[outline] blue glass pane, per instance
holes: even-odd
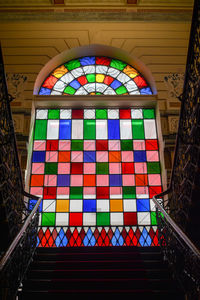
[[[116,89],[123,84],[119,81],[118,80],[114,80],[111,84],[110,86],[114,89]]]
[[[70,84],[70,87],[71,85],[74,89],[78,89],[81,85],[77,80],[73,80]]]
[[[57,175],[57,186],[69,186],[70,184],[70,175]]]
[[[96,152],[94,151],[84,151],[84,162],[95,162],[96,160]]]
[[[38,200],[30,199],[29,202],[29,210],[32,211]],[[39,212],[43,211],[42,210],[42,200],[39,206]]]
[[[51,94],[51,90],[47,88],[41,87],[39,94],[40,95],[50,95]]]
[[[134,162],[146,162],[146,151],[134,151]]]
[[[152,240],[147,231],[145,227],[144,228],[142,232],[141,236],[139,240],[139,242],[141,245],[142,246],[151,246],[151,244]]]
[[[80,58],[80,62],[82,66],[90,65],[94,65],[95,63],[95,57],[83,57],[85,58]]]
[[[148,87],[146,87],[140,90],[141,95],[142,94],[152,94],[152,92],[150,88]]]
[[[59,139],[71,139],[71,120],[60,120],[59,123],[60,121],[59,126]]]
[[[108,120],[108,139],[120,139],[120,127],[119,120]]]
[[[109,180],[110,186],[122,186],[122,175],[116,174],[112,175],[109,175]]]
[[[137,211],[143,212],[148,211],[150,211],[150,204],[149,199],[137,199]]]
[[[34,151],[32,157],[32,162],[45,162],[45,151]]]
[[[90,200],[83,200],[83,211],[86,212],[96,212],[96,200],[92,199]]]

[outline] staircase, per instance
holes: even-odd
[[[56,296],[59,299],[75,299],[75,296],[85,299],[101,299],[108,296],[111,299],[118,299],[130,297],[130,299],[156,299],[184,299],[183,295],[178,288],[178,285],[170,279],[170,275],[166,265],[163,261],[159,247],[145,247],[141,248],[137,247],[81,247],[77,248],[57,248],[53,249],[41,248],[37,249],[36,256],[30,267],[27,277],[23,284],[23,289],[19,296],[19,300],[36,299],[55,299]]]

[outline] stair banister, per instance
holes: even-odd
[[[20,241],[22,237],[30,223],[31,223],[32,219],[36,213],[42,200],[42,198],[41,197],[37,197],[29,194],[25,192],[24,191],[24,195],[33,198],[31,199],[36,199],[38,200],[30,214],[27,218],[21,229],[17,235],[2,258],[0,262],[0,271],[2,271],[7,262],[18,244]]]
[[[153,201],[158,209],[164,216],[168,223],[169,223],[176,233],[185,243],[192,251],[194,254],[195,255],[200,259],[200,252],[197,248],[187,236],[182,230],[174,221],[169,215],[163,207],[158,201],[156,198],[160,197],[161,195],[166,194],[164,191],[163,193],[156,196],[153,196]]]

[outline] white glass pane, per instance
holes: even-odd
[[[84,119],[95,119],[95,109],[85,109],[84,112]]]
[[[115,78],[119,75],[120,71],[114,68],[109,68],[107,74],[108,75],[114,78]]]
[[[107,66],[97,65],[96,68],[96,73],[102,74],[106,74],[108,69],[108,67]]]
[[[119,109],[108,109],[108,119],[119,119]]]
[[[117,78],[117,80],[118,80],[124,84],[125,83],[129,81],[130,79],[130,77],[123,73],[120,73]]]
[[[58,139],[59,133],[59,120],[48,120],[47,129],[47,139]]]
[[[134,199],[124,199],[123,202],[124,211],[129,212],[127,211],[131,212],[135,212],[137,211],[136,206],[136,200]]]
[[[142,109],[131,109],[131,115],[132,119],[143,119],[143,114]]]
[[[109,200],[99,200],[98,198],[97,203],[97,212],[109,212]]]
[[[69,224],[69,213],[56,213],[56,224],[54,225],[59,226],[68,226]]]
[[[128,91],[128,92],[137,91],[138,89],[138,88],[134,81],[132,80],[130,80],[130,81],[124,84]]]
[[[107,136],[107,120],[96,120],[96,139],[105,139],[109,138]]]
[[[84,66],[83,69],[86,75],[87,74],[95,73],[95,66],[94,65],[90,65],[88,66]]]
[[[150,214],[149,212],[138,212],[137,215],[138,221],[138,225],[151,225]]]
[[[72,75],[76,78],[81,76],[84,75],[83,69],[80,67],[71,71]]]
[[[61,109],[60,112],[60,119],[71,119],[71,109]]]
[[[105,90],[104,95],[116,95],[116,92],[110,87],[109,87]]]
[[[58,80],[54,86],[54,88],[53,89],[62,93],[64,90],[66,86],[66,83],[62,82],[64,81]]]
[[[51,93],[51,95],[62,95],[62,92],[60,92],[52,90]]]
[[[89,93],[95,92],[95,83],[91,83],[84,85],[84,89]]]
[[[155,120],[144,120],[144,126],[145,138],[148,139],[156,139],[156,127]]]
[[[83,226],[95,226],[96,224],[96,213],[83,213]]]
[[[96,92],[98,92],[103,93],[107,87],[107,85],[100,83],[96,83]]]
[[[43,212],[55,212],[55,207],[56,201],[54,200],[43,200]]]
[[[72,139],[83,139],[83,120],[72,120]]]
[[[130,91],[129,94],[132,95],[140,95],[140,91],[138,89],[136,90]]]
[[[115,226],[119,225],[123,225],[123,213],[120,213],[116,212],[114,213],[110,213],[110,224],[113,225],[117,225]]]
[[[36,119],[47,119],[48,115],[48,110],[46,109],[42,109],[40,110],[36,110]]]
[[[70,212],[82,212],[83,202],[83,200],[70,200]]]
[[[132,139],[132,127],[131,120],[120,120],[120,133],[121,139]]]
[[[82,87],[80,87],[75,93],[75,95],[86,95],[89,93]]]
[[[74,81],[74,78],[71,73],[67,73],[63,76],[62,77],[62,81],[67,84],[69,84],[73,79]]]

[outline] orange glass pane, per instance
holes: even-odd
[[[32,175],[31,178],[31,186],[43,186],[44,184],[44,175]]]
[[[116,200],[112,199],[110,201],[110,211],[113,212],[122,212],[123,210],[123,200],[119,199]]]
[[[84,175],[84,186],[95,186],[96,184],[96,175]]]
[[[121,162],[121,152],[119,151],[110,151],[109,154],[109,162]]]
[[[70,162],[70,151],[60,151],[58,155],[58,162]]]
[[[136,186],[144,186],[148,185],[148,179],[146,174],[139,174],[135,175],[135,180]]]

